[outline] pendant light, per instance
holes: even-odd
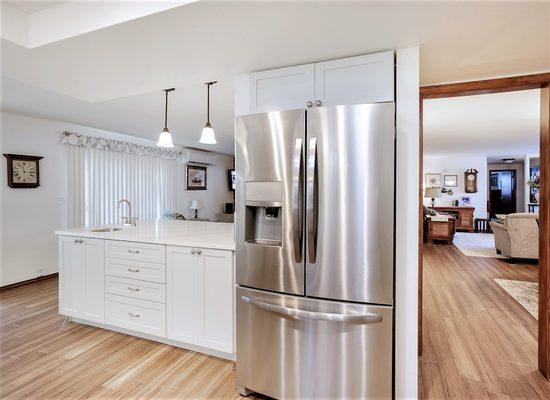
[[[201,136],[199,142],[205,144],[216,144],[217,142],[214,131],[211,126],[209,118],[210,98],[210,86],[218,82],[216,81],[212,81],[210,82],[206,82],[207,88],[207,121],[204,128],[203,128]]]
[[[170,148],[174,147],[170,131],[167,126],[167,120],[168,98],[168,93],[174,91],[176,88],[170,88],[168,89],[164,89],[165,95],[165,124],[163,129],[159,136],[157,143],[157,146],[161,147]]]

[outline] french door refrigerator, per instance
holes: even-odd
[[[236,332],[237,386],[242,395],[253,391],[277,398],[316,399],[392,398],[394,270],[394,215],[395,105],[390,102],[264,113],[238,117],[236,123],[236,282]]]

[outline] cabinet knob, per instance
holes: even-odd
[[[83,240],[81,239],[77,239],[73,242],[76,243],[83,243]]]
[[[313,102],[312,101],[308,101],[307,103],[307,107],[309,108],[313,107]]]
[[[318,107],[322,105],[322,102],[319,100],[318,99],[315,103],[316,106]]]
[[[191,255],[192,253],[194,255],[196,252],[193,248],[191,251]]]
[[[201,250],[197,250],[197,254],[199,255],[203,253],[202,252]]]

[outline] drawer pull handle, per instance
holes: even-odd
[[[138,254],[140,253],[139,250],[128,250],[128,253],[134,254]]]
[[[73,242],[76,243],[83,243],[83,240],[81,239],[77,239]]]
[[[130,312],[127,314],[131,317],[136,318],[140,318],[140,315],[138,314],[134,314]]]
[[[137,273],[141,271],[139,269],[129,268],[128,267],[128,271],[131,272]]]
[[[201,250],[197,250],[197,254],[199,255],[203,253],[202,252]]]
[[[140,290],[141,289],[137,288],[128,287],[128,290],[136,292],[139,292]]]

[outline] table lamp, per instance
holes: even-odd
[[[435,206],[435,199],[441,197],[441,188],[437,187],[430,187],[425,189],[424,197],[427,198],[431,198],[430,208],[434,208]]]
[[[201,207],[200,203],[196,200],[192,200],[189,208],[191,209],[189,210],[194,210],[194,218],[197,219],[198,219],[198,211]]]

